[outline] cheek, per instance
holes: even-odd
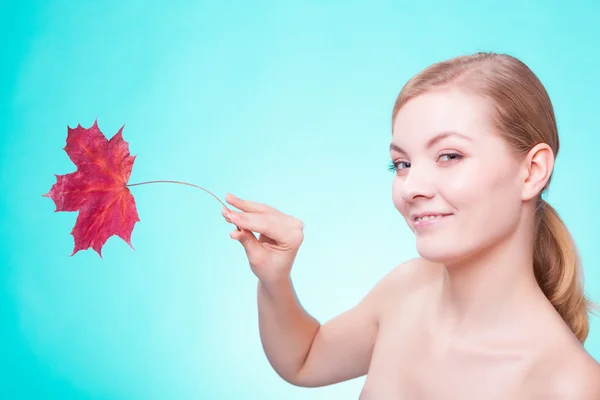
[[[489,191],[485,186],[490,183],[482,180],[481,174],[476,172],[474,168],[464,168],[460,173],[446,174],[438,181],[437,186],[440,194],[449,205],[458,211],[464,210],[474,205],[479,204]]]
[[[401,192],[401,183],[397,177],[395,177],[392,183],[392,200],[395,207],[401,214],[405,215],[406,203],[402,197]]]
[[[445,174],[437,182],[440,192],[447,201],[459,211],[463,207],[470,207],[476,205],[489,206],[500,200],[505,200],[512,201],[513,195],[518,188],[515,179],[517,172],[512,170],[515,168],[508,169],[506,162],[499,160],[494,160],[494,162],[472,162],[466,163],[452,170],[452,173]]]
[[[490,165],[480,165],[476,168],[466,169],[460,174],[449,176],[440,184],[443,188],[443,196],[450,205],[456,209],[460,219],[461,226],[474,234],[480,234],[484,226],[486,231],[493,235],[492,231],[505,231],[513,226],[519,218],[519,209],[521,205],[518,186],[516,178],[516,172],[511,170],[501,170]]]
[[[408,205],[402,196],[402,184],[401,179],[395,178],[392,184],[392,201],[394,206],[402,216],[406,219],[408,212]]]

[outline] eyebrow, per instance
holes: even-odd
[[[426,150],[430,148],[442,140],[452,136],[456,136],[468,141],[472,141],[472,138],[459,133],[455,131],[445,131],[438,134],[432,138],[428,140],[425,146]],[[407,154],[404,150],[392,142],[390,145],[390,151],[395,151]]]

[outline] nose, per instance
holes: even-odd
[[[427,174],[426,171],[417,169],[412,167],[406,176],[401,187],[401,194],[403,199],[408,202],[413,201],[419,198],[430,198],[434,196],[434,192],[432,183]]]

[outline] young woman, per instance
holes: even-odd
[[[253,272],[258,278],[258,300],[260,335],[266,356],[277,373],[291,384],[309,387],[323,386],[367,375],[360,399],[600,399],[600,366],[582,347],[588,333],[589,302],[584,296],[576,247],[558,214],[541,196],[549,184],[559,143],[554,112],[547,92],[534,73],[522,61],[505,54],[479,53],[436,63],[412,78],[399,93],[392,113],[391,168],[396,172],[392,187],[393,203],[414,233],[419,257],[402,263],[384,277],[356,306],[322,325],[301,307],[290,279],[290,271],[303,238],[303,222],[268,205],[227,196],[227,202],[241,211],[222,210],[226,219],[240,228],[230,234],[243,245]]]

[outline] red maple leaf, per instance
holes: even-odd
[[[96,120],[91,128],[86,129],[78,125],[75,129],[69,128],[64,149],[77,167],[77,171],[64,175],[55,175],[57,180],[48,193],[41,195],[53,199],[56,206],[55,212],[62,211],[79,211],[75,226],[71,231],[75,244],[72,256],[79,251],[92,247],[102,259],[101,249],[109,237],[116,235],[120,237],[133,249],[131,242],[131,233],[136,222],[140,221],[133,196],[127,186],[134,162],[136,156],[130,156],[127,142],[122,139],[122,128],[108,141],[98,127]]]
[[[172,183],[192,186],[203,190],[210,194],[226,208],[228,207],[216,196],[205,188],[190,183],[170,180],[156,180],[132,184],[128,184],[135,158],[129,154],[128,143],[122,139],[122,128],[108,141],[98,127],[96,120],[91,128],[86,129],[79,125],[74,129],[68,128],[65,150],[77,168],[75,172],[64,175],[55,175],[57,181],[43,197],[51,198],[57,207],[54,212],[63,211],[79,211],[76,223],[71,232],[74,238],[75,246],[71,256],[79,251],[92,247],[102,259],[101,249],[110,236],[116,235],[123,239],[132,249],[131,236],[135,223],[140,221],[133,196],[128,187],[153,183]],[[236,226],[237,231],[242,230]]]

